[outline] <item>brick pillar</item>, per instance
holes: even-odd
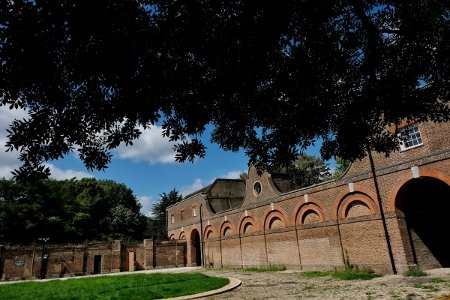
[[[119,240],[114,240],[113,244],[111,246],[111,273],[115,273],[120,272],[121,264],[121,241]]]
[[[153,239],[144,239],[144,269],[148,270],[149,269],[153,269],[155,265],[156,262],[154,260],[154,251],[156,251],[156,249],[154,247],[154,243]]]
[[[397,212],[387,213],[387,223],[389,231],[391,234],[391,238],[392,246],[394,254],[395,261],[399,272],[404,272],[408,270],[415,265],[413,251],[411,247],[411,243],[410,239],[408,235],[408,230],[404,216],[400,215],[396,216]]]

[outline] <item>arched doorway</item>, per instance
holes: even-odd
[[[191,234],[191,261],[196,263],[196,266],[200,266],[202,265],[201,252],[201,243],[200,236],[199,232],[195,229],[194,229]]]
[[[404,213],[406,226],[400,226],[404,229],[402,233],[406,249],[410,249],[412,261],[421,268],[426,269],[438,267],[450,267],[450,252],[447,245],[448,233],[448,215],[450,211],[450,186],[440,180],[430,177],[421,177],[419,178],[410,180],[401,187],[396,197],[396,208]]]

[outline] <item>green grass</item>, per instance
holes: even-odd
[[[424,289],[434,292],[440,291],[440,289],[431,285],[427,284],[416,283],[414,286],[416,288]]]
[[[10,300],[17,299],[25,300],[30,299],[36,300],[41,299],[51,300],[62,299],[84,300],[85,299],[93,300],[138,299],[149,299],[166,298],[194,294],[223,287],[230,282],[227,278],[210,277],[200,273],[164,274],[139,274],[115,276],[105,276],[86,278],[71,279],[62,281],[58,280],[43,282],[28,282],[0,285],[0,299],[6,299]]]
[[[416,277],[427,276],[429,275],[425,272],[419,269],[415,268],[413,268],[403,273],[404,276],[411,277]]]
[[[243,271],[250,272],[275,272],[282,271],[286,270],[285,266],[279,265],[268,265],[270,266],[252,267],[244,268]]]
[[[383,275],[375,273],[371,270],[348,269],[346,269],[346,270],[333,272],[332,276],[339,279],[344,280],[370,280],[377,277],[381,277]]]
[[[447,282],[447,281],[441,278],[432,278],[430,282],[433,283],[442,283]]]
[[[369,270],[350,269],[346,269],[341,271],[314,271],[302,272],[301,275],[307,278],[311,278],[327,276],[331,276],[338,279],[343,280],[369,280],[377,277],[381,277],[382,275],[374,273],[373,271]]]
[[[333,272],[329,271],[305,271],[301,273],[301,276],[308,278],[314,278],[318,277],[331,276]]]

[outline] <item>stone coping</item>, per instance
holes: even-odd
[[[171,298],[167,298],[165,299],[178,300],[182,300],[195,299],[207,297],[219,294],[230,291],[238,287],[242,284],[242,281],[232,277],[223,277],[229,279],[229,284],[223,287],[218,289],[200,293],[192,295],[189,295]]]

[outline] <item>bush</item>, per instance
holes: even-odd
[[[411,268],[411,269],[403,273],[404,276],[411,277],[415,277],[428,276],[428,274],[422,270],[418,268]]]

